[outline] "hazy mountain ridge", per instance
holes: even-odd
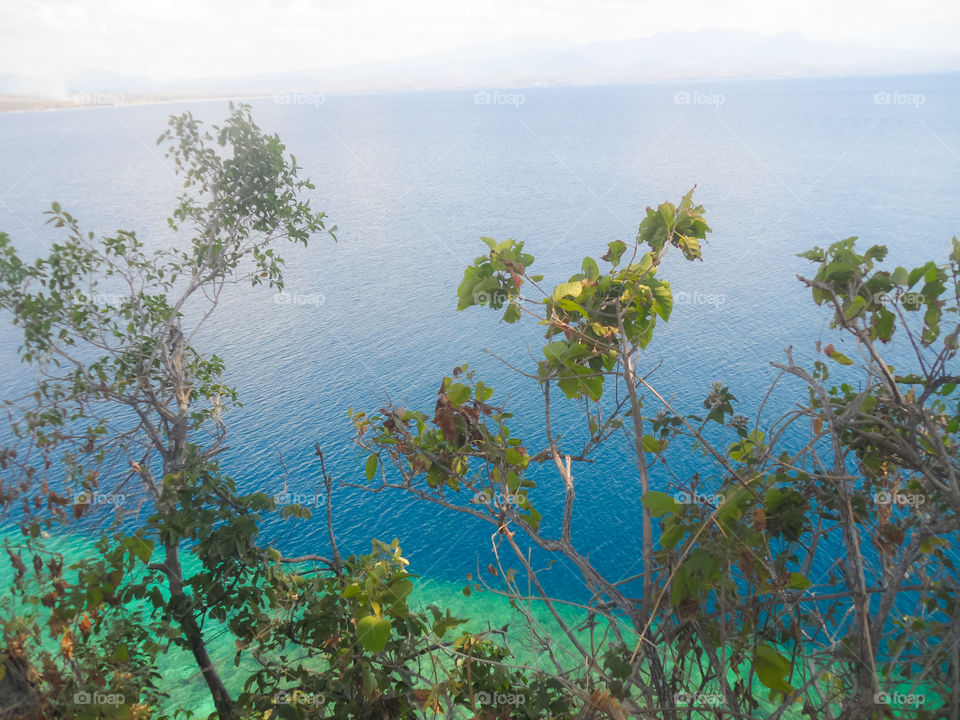
[[[703,31],[673,31],[633,40],[576,44],[564,41],[540,40],[466,47],[454,51],[387,62],[375,62],[293,72],[184,81],[173,83],[108,71],[88,71],[76,74],[62,91],[53,92],[25,76],[0,75],[0,94],[33,96],[44,99],[69,99],[74,94],[97,94],[148,97],[250,95],[298,91],[335,93],[397,90],[518,87],[538,85],[569,85],[626,83],[659,80],[732,78],[946,72],[960,70],[960,52],[946,56],[906,51],[892,51],[852,45],[811,41],[796,32],[767,35],[749,31]]]

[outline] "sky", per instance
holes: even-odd
[[[526,48],[553,42],[621,41],[673,30],[736,29],[765,33],[798,32],[810,40],[860,44],[881,48],[946,53],[953,50],[960,25],[960,3],[956,0],[811,0],[775,2],[763,0],[352,0],[348,2],[316,2],[301,0],[0,0],[0,74],[29,76],[53,87],[63,83],[77,71],[100,70],[143,76],[162,81],[287,72],[397,59],[478,46]]]

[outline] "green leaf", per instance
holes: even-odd
[[[377,471],[379,463],[379,459],[377,455],[371,454],[368,458],[365,465],[365,473],[368,481],[372,480]]]
[[[777,653],[770,645],[762,644],[757,647],[754,666],[758,679],[775,694],[788,695],[794,688],[785,681],[791,670],[790,660]]]
[[[618,265],[623,254],[627,247],[624,242],[618,240],[608,243],[608,252],[600,258],[609,262],[614,266]]]
[[[674,524],[665,529],[660,536],[660,543],[662,548],[668,550],[673,550],[686,533],[686,530],[683,526]]]
[[[687,260],[702,260],[702,253],[699,241],[695,238],[686,236],[679,236],[678,239],[681,250]]]
[[[672,311],[673,301],[669,283],[664,280],[652,288],[655,304],[655,309],[657,313],[664,321],[668,321]]]
[[[906,285],[909,281],[909,275],[906,269],[902,267],[897,267],[891,275],[891,281],[898,285]]]
[[[468,386],[461,383],[452,383],[447,389],[447,394],[453,406],[458,406],[467,400],[471,395],[471,390]]]
[[[508,463],[512,465],[522,465],[524,462],[524,455],[520,453],[520,452],[513,448],[508,448],[505,454],[505,458]]]
[[[530,506],[529,512],[519,514],[521,519],[535,532],[538,531],[540,522],[542,518],[541,514],[537,510]]]
[[[434,617],[434,621],[432,625],[433,632],[440,638],[449,630],[459,625],[467,622],[467,620],[458,618],[452,616],[449,609],[446,609],[443,615],[436,606],[431,605],[429,608]]]
[[[674,497],[666,493],[655,491],[648,491],[643,497],[642,502],[649,510],[653,517],[660,517],[666,514],[677,512],[681,507]]]
[[[363,648],[371,652],[377,653],[383,650],[391,635],[392,627],[389,619],[373,615],[369,615],[360,619],[357,624],[358,639]]]
[[[655,453],[660,451],[662,448],[662,444],[660,440],[652,435],[647,434],[643,437],[642,441],[643,447],[646,452],[651,452]]]
[[[876,314],[874,322],[871,328],[871,336],[884,342],[888,341],[892,337],[894,330],[894,325],[896,317],[893,312],[889,311],[882,307]]]
[[[786,587],[790,589],[805,590],[811,586],[812,586],[812,582],[807,577],[800,573],[794,572],[790,574],[790,579]]]
[[[853,361],[848,357],[838,351],[835,350],[828,356],[833,360],[839,364],[844,365],[852,365]]]
[[[588,280],[595,281],[599,278],[600,274],[596,261],[589,257],[585,257],[582,263],[582,271]]]
[[[477,400],[484,402],[492,397],[494,390],[486,385],[481,381],[477,383],[476,390],[476,396]]]
[[[857,317],[863,310],[866,304],[865,298],[857,294],[844,310],[844,318],[849,321]]]
[[[152,555],[154,545],[152,541],[136,536],[131,536],[123,539],[123,544],[141,560],[145,564],[149,562]]]
[[[554,363],[560,363],[569,351],[570,347],[568,343],[562,340],[552,342],[544,346],[543,351],[546,358]]]
[[[553,292],[552,297],[554,301],[558,301],[565,296],[578,297],[581,293],[583,288],[582,281],[569,281],[556,286]]]

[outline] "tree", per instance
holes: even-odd
[[[190,716],[194,711],[169,698],[174,687],[158,672],[158,659],[173,643],[193,655],[220,719],[343,717],[379,719],[430,715],[443,706],[450,717],[476,697],[522,681],[538,699],[531,711],[570,717],[563,685],[542,673],[514,671],[502,629],[449,636],[464,621],[433,605],[415,611],[406,604],[414,578],[395,538],[390,544],[373,539],[371,553],[342,555],[335,540],[332,488],[320,446],[315,447],[323,481],[330,554],[289,557],[258,541],[260,523],[271,512],[290,524],[312,517],[308,508],[259,493],[241,494],[219,462],[227,431],[225,416],[240,394],[223,382],[224,361],[198,347],[199,330],[212,319],[225,288],[242,282],[283,289],[281,242],[303,243],[326,227],[325,214],[312,210],[304,193],[313,187],[276,136],[265,135],[252,120],[249,107],[240,104],[222,126],[207,128],[188,113],[173,117],[162,137],[187,189],[168,224],[181,234],[176,247],[150,252],[131,230],[100,239],[81,231],[78,219],[54,203],[49,221],[66,230],[67,238],[31,264],[22,259],[8,236],[0,233],[0,304],[23,331],[22,360],[37,369],[37,386],[7,407],[17,443],[0,451],[0,466],[7,472],[0,488],[0,506],[18,522],[24,539],[4,544],[13,572],[11,595],[0,601],[0,710],[3,718],[110,718]],[[229,684],[221,673],[225,659],[210,652],[211,630],[230,633],[242,682]],[[70,556],[50,536],[81,528],[100,532],[91,549]],[[113,503],[114,519],[98,510]]]
[[[295,159],[239,105],[222,126],[208,129],[189,114],[172,117],[164,141],[187,186],[169,224],[187,240],[175,249],[149,252],[132,231],[98,239],[56,204],[49,217],[68,237],[35,262],[24,262],[8,236],[0,234],[0,305],[24,331],[20,357],[37,370],[37,387],[7,407],[18,443],[0,451],[0,506],[19,523],[23,540],[5,543],[15,582],[0,604],[0,696],[4,717],[166,717],[170,686],[158,671],[158,659],[172,642],[192,654],[220,717],[458,718],[509,719],[756,717],[957,718],[960,635],[952,545],[957,539],[960,374],[954,368],[960,333],[960,245],[955,238],[947,263],[883,270],[883,246],[858,254],[854,237],[804,255],[818,266],[814,279],[802,279],[860,353],[859,363],[827,344],[811,370],[795,363],[791,349],[771,392],[793,377],[809,391],[805,402],[770,424],[735,414],[736,396],[716,383],[698,409],[676,407],[651,382],[644,351],[673,310],[672,286],[657,274],[667,252],[700,261],[708,227],[691,194],[648,210],[632,243],[610,242],[600,263],[588,256],[569,280],[544,290],[522,242],[484,239],[488,251],[464,271],[457,307],[487,306],[512,323],[531,316],[544,328],[543,358],[522,374],[543,397],[544,447],[515,435],[508,406],[491,402],[495,390],[464,363],[442,380],[432,413],[387,405],[376,413],[352,412],[369,491],[394,489],[493,526],[493,562],[464,590],[504,594],[533,631],[544,661],[518,663],[504,629],[451,634],[464,621],[433,605],[420,612],[407,604],[414,580],[398,543],[373,540],[371,553],[342,555],[335,540],[333,488],[318,445],[330,553],[290,557],[258,541],[260,522],[272,512],[291,523],[311,519],[311,510],[257,493],[241,495],[220,460],[226,437],[225,416],[240,394],[223,382],[223,361],[199,348],[199,329],[213,317],[223,290],[241,282],[283,289],[281,241],[304,243],[327,222],[310,207]],[[581,467],[619,432],[631,443],[642,500],[639,522],[643,567],[638,577],[610,577],[599,569],[591,538],[574,540],[573,515]],[[590,600],[580,604],[548,594],[539,559],[564,556],[579,569]],[[230,634],[244,681],[237,687],[226,681],[208,643],[212,624]],[[543,531],[537,493],[551,476],[565,495],[556,537]],[[49,536],[82,524],[100,531],[91,551],[70,559]],[[577,445],[552,412],[558,403],[578,404],[589,435]],[[136,495],[146,512],[98,514],[98,500]],[[881,356],[895,335],[912,354],[897,370]],[[532,600],[548,608],[562,636],[550,636],[528,609]],[[677,453],[698,453],[701,467],[689,478],[671,465]],[[584,624],[570,623],[560,604],[581,610]],[[519,295],[525,284],[543,295],[539,303]],[[700,484],[709,471],[722,478],[714,488]]]
[[[510,324],[530,315],[546,328],[543,356],[530,372],[514,367],[542,392],[546,446],[537,449],[511,431],[508,406],[491,404],[494,389],[463,364],[442,380],[433,415],[388,404],[375,414],[355,413],[356,441],[367,453],[368,490],[393,489],[490,524],[497,530],[491,574],[471,586],[504,594],[521,608],[530,584],[579,654],[576,663],[555,670],[574,681],[586,715],[604,710],[611,717],[809,717],[877,718],[906,709],[923,718],[959,716],[957,582],[949,547],[957,540],[958,456],[957,352],[960,245],[955,238],[948,264],[874,271],[887,249],[877,245],[858,255],[854,237],[803,255],[820,265],[810,286],[816,302],[833,308],[835,326],[851,338],[863,357],[858,365],[828,344],[822,353],[860,376],[828,389],[825,361],[808,371],[795,363],[790,349],[778,379],[795,376],[809,387],[809,401],[765,428],[734,412],[735,397],[725,385],[714,383],[699,413],[676,407],[646,379],[654,368],[640,368],[658,320],[668,321],[672,308],[671,285],[655,276],[666,252],[679,250],[687,260],[702,260],[701,243],[709,229],[690,192],[678,203],[649,208],[633,243],[611,242],[604,257],[606,271],[588,256],[568,281],[544,290],[522,242],[483,239],[489,250],[464,271],[457,307],[489,306]],[[575,544],[571,526],[577,486],[574,470],[622,428],[632,444],[644,508],[638,528],[626,531],[642,539],[643,573],[638,577],[606,577],[591,559],[595,537]],[[535,558],[563,555],[579,569],[591,602],[582,607],[588,626],[605,625],[604,641],[587,645],[554,608],[562,601],[547,594]],[[541,533],[536,465],[551,466],[566,497],[555,536]],[[582,408],[590,431],[586,442],[572,447],[573,429],[554,427],[555,388]],[[879,354],[898,329],[913,350],[913,367],[898,373]],[[670,465],[677,453],[698,452],[703,460],[691,478]],[[553,661],[556,638],[541,637],[541,651]],[[712,471],[723,481],[709,490],[698,483]],[[525,284],[543,297],[536,302],[519,294]],[[827,577],[816,586],[809,578],[814,569]],[[651,485],[653,463],[665,469]],[[659,519],[658,537],[653,536],[651,516]],[[923,308],[921,327],[911,320]]]

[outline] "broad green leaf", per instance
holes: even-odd
[[[663,549],[670,550],[676,546],[686,533],[686,529],[680,525],[673,524],[666,528],[660,536],[660,544]]]
[[[787,584],[787,587],[791,589],[804,590],[812,586],[812,582],[807,577],[800,573],[794,572],[790,574],[790,579]]]
[[[611,263],[614,267],[618,265],[623,254],[627,247],[624,242],[618,240],[608,243],[608,252],[602,256],[602,259]]]
[[[585,257],[582,263],[582,270],[587,279],[595,282],[599,277],[600,273],[596,261],[589,257]]]
[[[791,670],[790,660],[779,654],[770,645],[762,644],[757,647],[754,666],[758,678],[764,685],[772,690],[774,694],[787,695],[792,692],[793,688],[786,680]]]
[[[481,381],[477,383],[476,390],[476,396],[477,400],[484,402],[492,397],[494,390],[486,385]]]
[[[471,390],[469,386],[454,382],[447,389],[447,394],[453,406],[458,406],[467,400],[471,395]]]
[[[866,304],[865,298],[857,294],[844,310],[844,318],[849,321],[857,317],[863,310]]]
[[[555,302],[566,296],[578,297],[581,293],[583,288],[582,281],[569,281],[556,286],[553,292],[552,297]]]
[[[681,507],[674,497],[666,493],[655,491],[649,491],[642,497],[642,502],[648,509],[653,517],[661,517],[666,514],[677,512]]]
[[[566,356],[570,349],[569,343],[561,340],[552,342],[543,347],[543,351],[548,360],[555,363],[559,363]]]
[[[517,450],[513,448],[508,448],[505,454],[505,458],[508,463],[512,465],[522,465],[524,461],[524,455]]]
[[[383,650],[391,635],[392,626],[389,619],[373,615],[369,615],[360,619],[357,624],[358,639],[363,648],[371,652],[377,653]]]
[[[372,454],[368,458],[365,465],[365,474],[368,481],[373,479],[377,471],[379,463],[378,455]]]
[[[659,452],[663,447],[660,440],[652,435],[644,435],[642,441],[643,447],[646,452]]]
[[[141,560],[145,564],[149,562],[152,555],[154,545],[152,541],[135,536],[131,536],[123,539],[123,544]]]

